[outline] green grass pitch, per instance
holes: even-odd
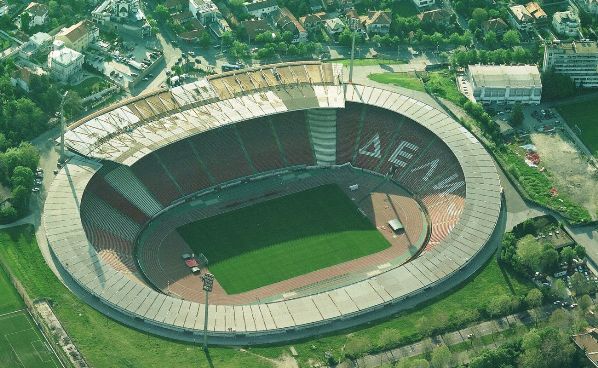
[[[598,99],[588,101],[580,102],[557,107],[560,113],[569,125],[585,144],[595,157],[598,157],[598,130],[597,126],[598,122]],[[580,133],[577,128],[582,131]]]
[[[203,253],[210,262],[209,269],[229,295],[247,291],[380,251],[391,246],[386,240],[337,185],[326,185],[257,204],[185,225],[177,230],[196,254]]]
[[[0,314],[2,314],[24,308],[24,303],[20,296],[10,282],[8,276],[0,267]]]

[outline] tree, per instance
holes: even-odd
[[[65,97],[64,101],[63,110],[64,108],[65,119],[71,120],[79,116],[83,112],[82,100],[80,96],[77,92],[73,91],[69,91],[68,95]]]
[[[543,248],[541,244],[531,235],[526,235],[517,242],[517,249],[516,253],[521,263],[525,266],[531,271],[535,271],[539,270],[541,259],[543,252]]]
[[[551,289],[554,294],[557,298],[563,299],[567,297],[568,295],[567,288],[565,284],[562,279],[558,279],[552,283]]]
[[[493,31],[488,31],[484,36],[484,42],[486,45],[488,47],[492,49],[496,48],[497,44],[498,46],[498,41],[496,33]]]
[[[541,306],[543,301],[543,296],[542,292],[538,289],[536,288],[532,288],[527,294],[525,298],[525,302],[528,307],[531,308],[535,308]]]
[[[168,9],[165,5],[161,4],[159,4],[155,7],[154,14],[154,15],[157,21],[161,23],[165,22],[169,17],[170,13]]]
[[[561,261],[567,263],[567,265],[569,265],[574,261],[572,260],[576,257],[576,253],[573,247],[566,247],[561,251],[560,255]]]
[[[224,32],[221,37],[221,42],[224,47],[228,47],[232,46],[234,39],[235,39],[233,34],[229,31],[225,32]]]
[[[28,33],[30,30],[31,15],[27,12],[23,12],[20,16],[20,18],[21,30],[26,33]]]
[[[503,36],[503,42],[507,47],[511,47],[519,45],[521,42],[520,37],[518,32],[514,30],[508,30]]]
[[[16,166],[11,177],[11,186],[13,187],[22,186],[30,190],[32,189],[34,180],[34,176],[33,172],[30,168],[22,166]]]
[[[485,9],[481,8],[477,8],[472,11],[472,18],[478,22],[478,24],[481,24],[488,19],[488,13]]]
[[[571,278],[571,289],[576,295],[580,295],[592,293],[596,291],[595,283],[591,281],[587,280],[585,276],[578,272],[576,272]]]
[[[447,368],[451,367],[456,363],[449,349],[445,344],[436,348],[432,351],[431,360],[431,366],[434,368]]]
[[[586,251],[584,247],[578,244],[577,244],[574,249],[576,253],[578,258],[583,259],[586,257]]]
[[[559,256],[558,251],[555,250],[552,245],[548,244],[544,244],[543,251],[541,257],[540,264],[540,268],[542,272],[552,274],[558,270],[558,265]]]
[[[542,86],[542,98],[548,100],[555,100],[567,97],[572,96],[576,93],[576,87],[575,83],[569,76],[549,71],[541,74]]]
[[[571,366],[572,359],[575,353],[575,348],[570,339],[563,331],[550,327],[539,330],[532,330],[525,335],[523,339],[523,351],[518,360],[518,366],[522,368],[558,368]]]
[[[512,298],[508,295],[501,295],[494,298],[488,303],[486,310],[489,315],[494,317],[498,316],[502,316],[506,315],[510,313],[519,306],[518,299]]]
[[[29,200],[31,192],[30,189],[20,185],[13,188],[11,193],[12,197],[11,199],[11,203],[19,214],[25,213],[28,209],[29,204]]]
[[[522,107],[521,103],[516,103],[513,108],[511,116],[511,122],[514,126],[518,127],[522,125],[524,120],[523,108]]]
[[[199,38],[198,42],[201,47],[205,48],[209,47],[211,43],[211,39],[208,33],[204,31],[205,32],[202,32]]]
[[[579,303],[579,307],[583,312],[587,312],[593,306],[593,302],[590,296],[586,294],[587,295],[583,295],[579,300],[578,305]]]

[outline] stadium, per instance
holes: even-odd
[[[416,305],[451,287],[461,274],[470,274],[492,254],[502,212],[500,182],[492,159],[474,136],[444,112],[417,99],[381,88],[345,82],[340,63],[299,62],[263,66],[211,76],[192,83],[128,99],[88,116],[69,127],[64,140],[71,154],[48,191],[42,222],[55,263],[90,304],[111,317],[136,328],[175,339],[193,341],[204,331],[204,305],[201,274],[209,272],[216,276],[208,308],[208,333],[212,344],[245,345],[293,340],[359,325]]]

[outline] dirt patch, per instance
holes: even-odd
[[[533,133],[531,136],[532,143],[537,147],[541,161],[539,167],[544,166],[552,176],[558,191],[567,195],[572,199],[586,208],[590,213],[593,219],[597,219],[598,203],[598,170],[590,164],[579,152],[574,145],[563,133],[552,134]]]

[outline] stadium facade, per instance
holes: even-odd
[[[384,268],[348,284],[332,288],[314,289],[310,294],[290,293],[274,300],[237,304],[210,304],[208,326],[211,343],[236,345],[285,341],[350,327],[409,307],[452,286],[456,277],[482,264],[492,253],[487,244],[497,236],[497,225],[501,217],[501,188],[494,162],[476,138],[444,112],[414,98],[380,88],[343,82],[342,65],[302,62],[265,66],[212,76],[190,84],[129,99],[86,117],[70,127],[64,138],[72,156],[57,175],[48,193],[43,215],[45,233],[56,264],[101,311],[133,327],[177,339],[192,341],[203,332],[204,305],[159,290],[145,280],[134,250],[146,226],[153,219],[216,190],[225,190],[259,178],[302,170],[351,166],[394,181],[407,189],[426,210],[431,230],[426,245],[408,262]],[[269,133],[252,137],[247,134],[261,130]],[[279,153],[269,155],[265,147],[271,147]],[[251,129],[242,129],[244,124],[251,124]]]

